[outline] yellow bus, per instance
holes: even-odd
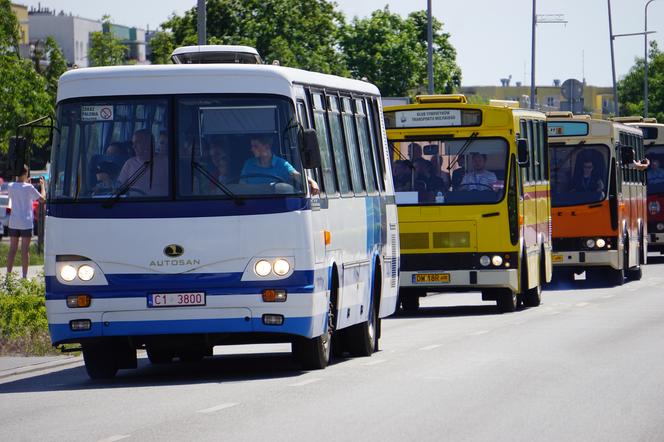
[[[407,311],[417,310],[420,298],[430,292],[461,291],[482,293],[482,299],[496,301],[500,312],[513,312],[522,301],[525,306],[540,305],[542,284],[551,280],[551,229],[546,117],[543,113],[516,108],[516,102],[502,102],[485,105],[468,104],[464,95],[417,96],[413,104],[385,107],[385,117],[392,164],[398,210],[401,248],[400,293],[401,307]]]

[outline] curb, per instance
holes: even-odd
[[[0,379],[4,379],[10,377],[34,372],[43,371],[54,368],[77,364],[83,362],[82,356],[78,356],[74,357],[69,357],[65,359],[38,363],[12,369],[4,370],[0,371]]]

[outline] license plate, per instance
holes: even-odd
[[[437,274],[417,274],[413,275],[413,283],[446,283],[450,282],[450,275],[446,273],[441,273]]]
[[[191,293],[174,293],[152,294],[148,295],[148,307],[166,307],[189,306],[202,306],[206,305],[205,293],[199,292],[195,292]]]
[[[552,262],[557,263],[559,263],[564,261],[564,256],[562,255],[552,255]]]

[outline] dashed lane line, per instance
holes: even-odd
[[[237,403],[224,403],[222,404],[201,410],[197,410],[198,413],[208,414],[232,407],[238,405]]]
[[[98,442],[114,442],[125,439],[130,437],[130,435],[114,435],[107,438],[99,440]]]
[[[584,307],[588,305],[590,305],[590,303],[586,302],[583,302],[575,304],[576,307]]]
[[[432,350],[441,346],[443,344],[431,344],[433,345],[426,346],[419,349],[419,350],[423,351],[427,351]]]
[[[377,365],[383,363],[387,361],[386,359],[377,359],[370,362],[364,363],[361,365],[365,366],[372,366]]]
[[[304,386],[317,382],[321,380],[320,378],[312,378],[297,383],[291,384],[288,386],[295,387],[299,387]]]
[[[482,335],[490,332],[488,331],[490,330],[480,330],[468,334],[468,336],[477,336]]]

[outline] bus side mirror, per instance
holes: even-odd
[[[301,148],[301,156],[303,167],[306,169],[312,169],[320,167],[321,163],[320,152],[317,134],[314,129],[304,129],[303,134]]]
[[[519,138],[517,141],[518,159],[518,163],[520,166],[524,166],[528,165],[529,161],[529,157],[528,144],[527,140],[523,138]]]
[[[624,145],[623,144],[621,151],[621,161],[623,165],[626,165],[630,164],[634,161],[635,157],[635,153],[634,148]]]
[[[24,166],[28,161],[27,154],[28,156],[28,147],[27,138],[18,136],[16,137],[11,137],[9,141],[8,158],[8,174],[12,176],[19,176],[22,174]]]

